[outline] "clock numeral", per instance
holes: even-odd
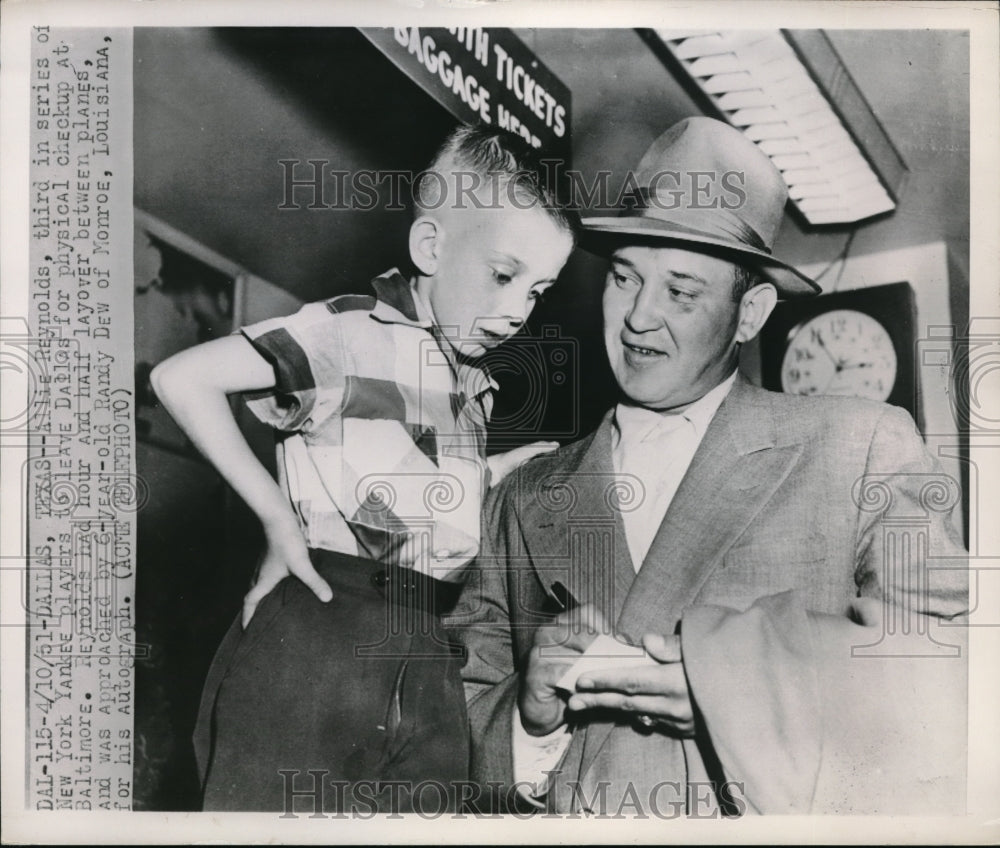
[[[793,368],[788,371],[788,376],[790,381],[796,382],[800,380],[801,376],[799,369]]]
[[[801,348],[794,348],[796,362],[800,362],[804,360],[811,360],[815,358],[813,353],[810,350]]]

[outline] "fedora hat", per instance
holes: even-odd
[[[582,218],[581,247],[604,256],[626,243],[672,246],[716,254],[759,271],[774,284],[779,294],[785,298],[819,294],[820,286],[771,253],[783,216],[788,192],[782,175],[760,149],[742,133],[724,122],[704,117],[690,117],[679,122],[662,134],[645,153],[636,171],[632,173],[617,216]]]

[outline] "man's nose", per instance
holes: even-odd
[[[654,292],[650,287],[642,286],[637,292],[630,308],[626,315],[626,323],[633,332],[643,332],[657,329],[663,322]]]

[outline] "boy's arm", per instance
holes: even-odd
[[[245,628],[259,602],[285,577],[292,574],[299,578],[324,602],[330,600],[333,593],[312,566],[305,541],[290,502],[272,477],[255,456],[238,428],[227,398],[232,393],[273,388],[276,382],[273,368],[244,337],[235,335],[214,340],[180,352],[156,366],[152,371],[151,380],[157,396],[188,437],[260,519],[267,539],[267,551],[254,585],[245,598],[242,619]]]

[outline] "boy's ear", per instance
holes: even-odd
[[[431,276],[436,273],[438,265],[438,259],[444,235],[443,229],[440,222],[431,216],[423,215],[415,220],[411,225],[409,233],[409,249],[411,262],[423,276]]]
[[[772,283],[763,283],[756,286],[744,294],[741,300],[739,312],[739,322],[736,333],[736,342],[745,343],[756,337],[773,310],[777,301],[777,291]]]

